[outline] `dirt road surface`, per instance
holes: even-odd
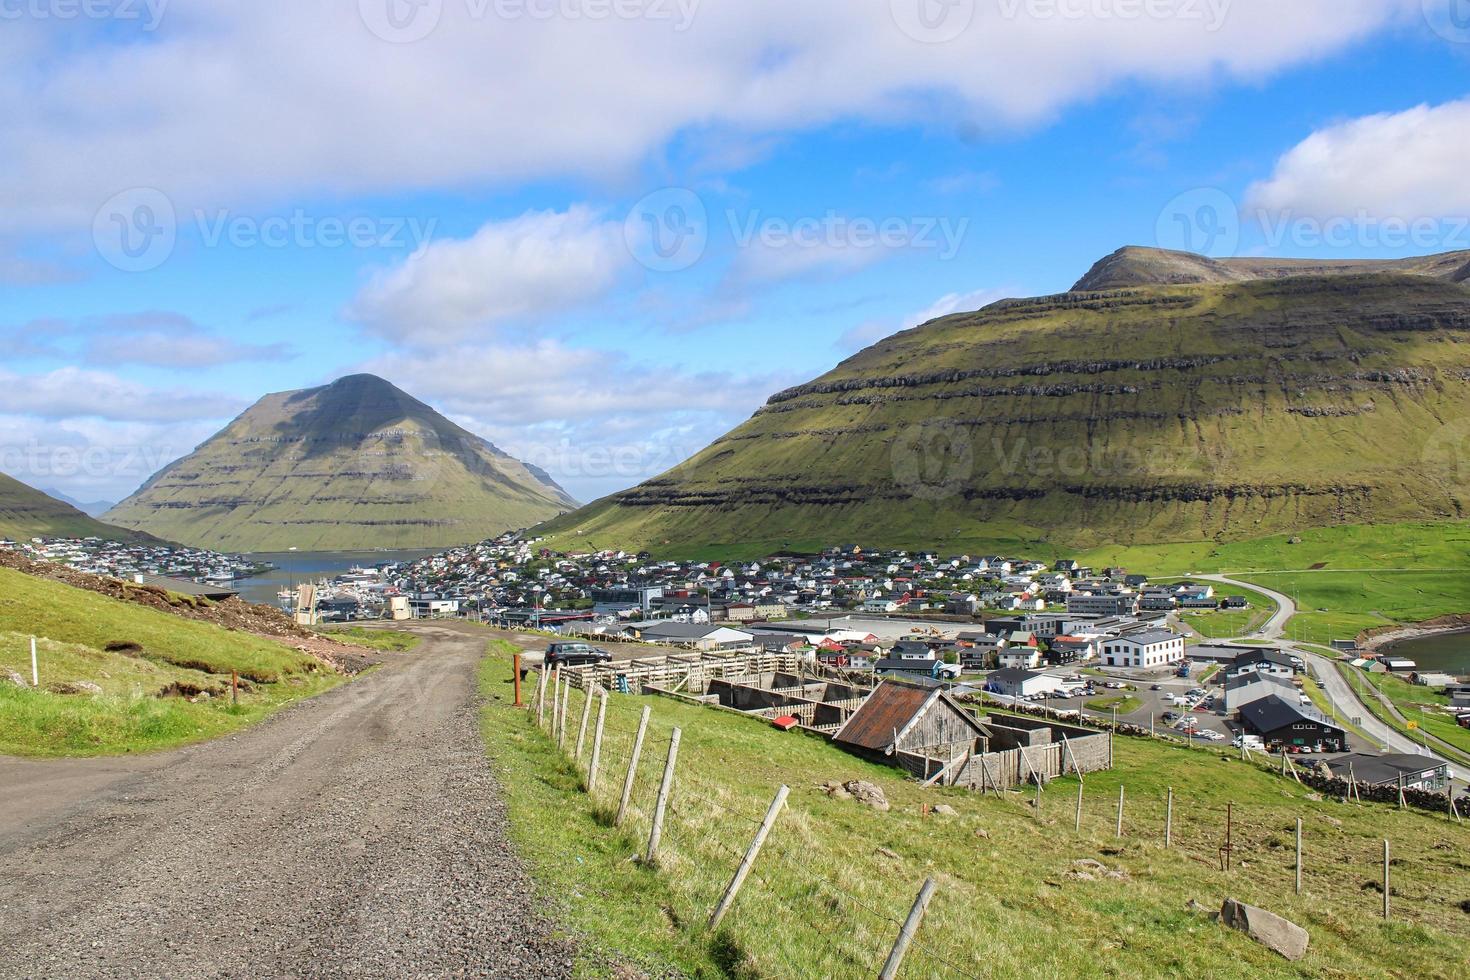
[[[507,842],[499,787],[479,735],[475,674],[487,634],[445,625],[421,627],[427,642],[369,674],[238,735],[162,755],[106,760],[23,761],[0,757],[0,977],[558,977],[570,974],[572,950],[536,912],[527,877]]]

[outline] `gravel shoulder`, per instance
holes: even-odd
[[[445,625],[419,627],[426,642],[367,676],[286,710],[244,733],[170,753],[126,759],[35,761],[0,758],[0,907],[6,911],[0,977],[490,976],[568,977],[574,951],[537,912],[531,884],[508,842],[501,793],[480,737],[475,675],[486,635]]]

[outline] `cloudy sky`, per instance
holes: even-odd
[[[746,417],[777,389],[815,376],[869,342],[937,315],[1069,287],[1095,259],[1126,243],[1228,254],[1398,256],[1470,247],[1470,2],[1462,0],[423,0],[0,0],[0,378],[0,471],[87,500],[120,498],[266,392],[315,385],[358,370],[379,373],[504,448],[546,468],[584,501],[658,474]]]

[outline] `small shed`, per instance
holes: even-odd
[[[834,736],[834,742],[857,754],[882,759],[899,754],[936,757],[969,750],[985,751],[988,740],[987,731],[974,716],[941,689],[887,680],[883,682]]]

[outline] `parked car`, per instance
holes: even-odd
[[[552,669],[558,666],[567,667],[586,666],[610,662],[613,658],[609,652],[582,642],[556,642],[549,645],[543,657],[542,665],[544,669]],[[523,676],[529,673],[532,668],[528,667],[523,669]]]

